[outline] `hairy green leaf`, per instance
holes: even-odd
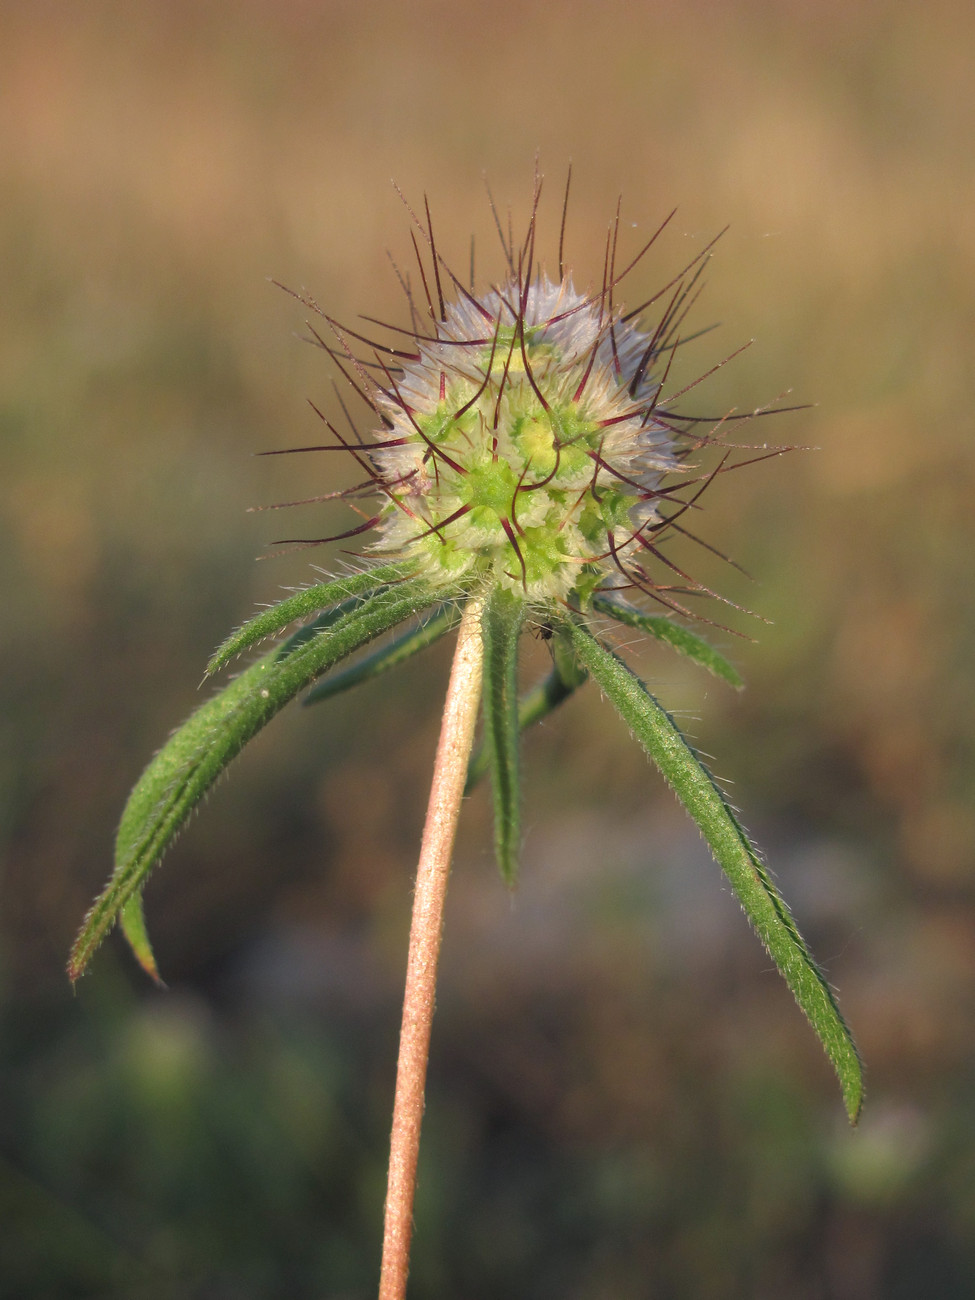
[[[119,923],[132,951],[139,963],[149,976],[158,984],[162,984],[146,926],[142,890],[136,890],[123,905],[119,914]]]
[[[422,579],[408,579],[365,596],[328,626],[329,615],[295,633],[287,642],[264,656],[194,712],[150,763],[130,796],[120,824],[116,843],[115,868],[108,884],[91,909],[71,953],[68,972],[76,980],[123,907],[142,886],[147,876],[184,824],[198,802],[247,742],[292,698],[319,675],[375,637],[428,606],[436,597]],[[134,907],[127,915],[126,932],[139,937],[139,913]]]
[[[588,675],[575,658],[565,633],[556,632],[549,642],[554,661],[552,671],[521,698],[518,707],[518,730],[522,732],[548,715],[586,681]],[[489,752],[483,743],[471,758],[465,785],[465,794],[469,793],[489,770]]]
[[[518,643],[527,605],[522,597],[497,585],[486,600],[482,620],[482,632],[484,647],[483,707],[484,711],[484,747],[491,776],[494,801],[496,855],[500,871],[507,884],[514,884],[517,875],[520,840],[519,730],[518,723],[517,670]]]
[[[212,675],[238,654],[266,637],[277,634],[293,622],[331,606],[344,610],[352,598],[363,597],[382,586],[399,582],[411,574],[410,568],[401,564],[391,564],[371,568],[361,573],[349,575],[302,589],[258,614],[227,638],[214,653],[207,665],[206,675]]]
[[[634,673],[575,618],[567,623],[575,653],[651,757],[699,827],[753,925],[819,1037],[836,1072],[851,1122],[857,1121],[862,1101],[862,1069],[857,1050],[828,984],[812,958],[787,907],[777,891],[763,862],[717,784],[671,719]]]
[[[405,633],[347,668],[331,673],[305,696],[302,702],[305,706],[330,698],[364,681],[379,675],[398,665],[433,643],[459,624],[462,610],[455,604],[440,606],[416,628]]]
[[[593,597],[592,606],[595,611],[655,637],[669,644],[680,653],[696,662],[737,689],[741,689],[744,683],[737,671],[729,661],[706,641],[695,633],[664,616],[648,614],[627,603],[598,594]]]

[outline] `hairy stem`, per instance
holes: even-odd
[[[460,627],[446,699],[419,859],[413,907],[393,1115],[379,1300],[405,1300],[421,1125],[445,900],[455,836],[481,694],[483,649],[481,625],[483,602],[475,598],[467,604]]]

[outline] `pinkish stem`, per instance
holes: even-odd
[[[481,628],[482,602],[477,598],[469,600],[461,623],[447,693],[417,871],[413,907],[393,1115],[379,1300],[405,1300],[420,1136],[445,900],[454,842],[476,723],[481,691],[483,653]]]

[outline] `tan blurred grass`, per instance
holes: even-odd
[[[302,399],[332,400],[320,357],[292,340],[302,313],[267,287],[267,275],[310,288],[341,317],[402,314],[385,249],[405,258],[406,216],[387,182],[392,174],[415,200],[428,191],[443,247],[463,267],[473,229],[482,266],[498,266],[481,174],[523,222],[536,149],[547,177],[550,258],[566,161],[575,166],[568,249],[583,278],[598,277],[606,228],[621,191],[632,245],[677,203],[676,226],[638,288],[652,288],[729,221],[697,320],[725,326],[683,362],[688,376],[754,333],[757,345],[711,381],[700,399],[709,410],[748,409],[788,389],[816,409],[752,429],[759,438],[816,445],[820,451],[735,476],[710,495],[706,532],[762,578],[757,592],[719,575],[732,593],[776,620],[741,656],[757,683],[745,706],[714,702],[705,727],[738,750],[727,762],[768,801],[893,844],[907,870],[969,881],[970,722],[944,696],[974,702],[966,670],[975,623],[969,590],[972,370],[969,360],[975,273],[968,53],[974,25],[965,5],[489,5],[256,4],[7,6],[0,17],[3,291],[0,307],[0,372],[5,406],[3,522],[10,556],[7,635],[20,659],[19,689],[42,700],[28,725],[53,738],[60,724],[44,673],[88,703],[74,727],[98,729],[104,693],[122,692],[131,729],[147,664],[165,665],[165,689],[114,771],[90,776],[109,791],[83,849],[76,903],[96,882],[124,772],[189,698],[180,689],[228,621],[308,572],[300,556],[250,565],[278,525],[241,507],[331,483],[332,468],[250,460],[252,451],[304,441],[314,427]],[[62,868],[40,828],[51,821],[39,790],[70,781],[70,770],[47,771],[44,744],[15,811],[15,883]],[[119,628],[133,636],[134,655],[103,675],[105,636],[118,646]],[[643,772],[612,760],[615,785],[642,786]],[[30,647],[51,635],[62,649],[42,666]],[[948,828],[931,865],[932,826]],[[179,645],[158,640],[177,621]]]

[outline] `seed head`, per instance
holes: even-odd
[[[414,238],[427,309],[423,311],[401,275],[413,322],[402,348],[376,342],[331,320],[308,296],[300,300],[325,318],[337,343],[315,336],[371,408],[380,426],[366,440],[356,429],[351,440],[326,421],[333,434],[367,471],[370,478],[344,494],[353,501],[378,493],[379,510],[341,537],[377,530],[369,553],[403,560],[445,597],[497,586],[519,594],[539,612],[557,603],[585,610],[596,594],[637,590],[671,610],[688,613],[680,597],[706,591],[659,549],[667,534],[690,531],[678,522],[716,472],[696,473],[688,455],[715,440],[706,420],[680,413],[664,395],[666,373],[712,246],[702,249],[682,272],[644,305],[663,304],[651,330],[639,324],[640,310],[626,312],[613,301],[616,291],[669,221],[665,221],[620,276],[615,271],[620,212],[608,235],[601,288],[580,294],[563,266],[560,241],[557,280],[535,264],[535,224],[540,188],[537,184],[528,232],[520,249],[501,234],[508,271],[502,282],[479,295],[462,285],[437,251],[428,209],[425,224],[410,212],[430,251],[426,263]]]
[[[401,380],[376,400],[388,423],[388,436],[374,456],[388,500],[381,516],[379,549],[413,554],[434,586],[481,579],[519,590],[535,602],[586,598],[600,585],[613,585],[644,538],[660,521],[657,502],[661,475],[676,468],[670,432],[653,414],[659,384],[646,373],[648,338],[635,327],[608,316],[601,298],[579,296],[568,277],[556,285],[541,273],[526,287],[513,277],[478,301],[464,298],[447,306],[433,341],[419,340],[419,358],[405,364]]]

